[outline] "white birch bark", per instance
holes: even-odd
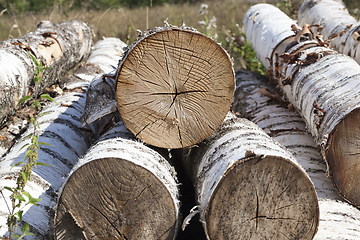
[[[330,41],[330,46],[334,48],[338,51],[355,59],[360,64],[360,22],[350,15],[344,4],[340,1],[330,0],[306,0],[301,5],[298,12],[298,21],[300,26],[307,24],[311,25],[314,24],[321,26],[320,32],[326,40],[335,34],[339,35]]]
[[[9,117],[15,113],[15,109],[17,104],[20,99],[28,94],[31,89],[33,84],[32,80],[34,75],[35,66],[28,52],[32,53],[37,60],[42,62],[44,67],[50,67],[49,69],[45,69],[39,89],[40,92],[58,81],[71,69],[89,55],[92,39],[91,30],[84,22],[74,20],[55,25],[42,25],[36,30],[16,39],[10,39],[0,43],[0,120],[0,124],[4,123]]]
[[[360,184],[358,157],[358,142],[357,131],[353,131],[351,124],[356,124],[360,105],[360,67],[354,59],[338,53],[324,46],[324,41],[313,39],[307,35],[302,35],[303,31],[297,31],[296,35],[289,30],[293,22],[289,17],[286,21],[286,15],[274,6],[263,4],[259,4],[250,8],[244,18],[245,31],[249,41],[253,44],[255,52],[261,53],[270,48],[274,49],[269,56],[264,56],[262,61],[270,60],[271,64],[268,68],[269,73],[288,100],[302,116],[306,123],[308,129],[321,149],[322,154],[329,166],[329,175],[334,185],[342,197],[356,206],[360,206],[360,198],[358,185]],[[262,46],[256,44],[258,38],[262,38],[265,31],[267,39]],[[279,33],[288,31],[286,39],[279,39]],[[281,26],[275,19],[277,15],[283,15]],[[272,11],[273,19],[268,21],[268,11]],[[281,42],[274,48],[270,42]],[[261,33],[256,29],[264,29]],[[275,25],[277,29],[273,31]],[[284,25],[284,29],[279,28]]]
[[[73,84],[71,90],[69,87],[64,95],[55,98],[58,104],[52,103],[46,105],[42,111],[50,114],[38,118],[39,125],[40,127],[38,131],[40,142],[45,142],[54,146],[42,146],[38,151],[38,161],[48,164],[54,167],[40,166],[34,170],[32,176],[33,180],[26,185],[25,190],[29,192],[33,197],[42,199],[38,206],[27,206],[23,209],[24,213],[23,220],[30,224],[30,231],[36,235],[34,237],[28,236],[27,239],[49,239],[53,237],[53,220],[54,212],[53,208],[56,202],[58,189],[60,188],[65,178],[78,160],[87,150],[90,145],[91,138],[87,131],[82,130],[80,118],[84,110],[85,104],[86,89],[90,82],[96,75],[89,75],[82,73],[75,73],[68,77],[71,79],[78,78],[77,87]],[[7,155],[2,158],[0,162],[0,184],[1,188],[4,186],[14,187],[17,175],[19,171],[19,167],[10,168],[18,162],[23,161],[26,148],[20,148],[30,141],[24,137],[33,132],[33,128],[31,125]],[[0,236],[2,236],[7,232],[6,221],[7,216],[6,205],[4,200],[1,196],[0,201],[0,225],[4,226],[0,230]],[[110,56],[108,60],[108,68],[116,64],[116,60],[112,57],[120,55],[119,49],[115,47],[112,52],[108,52]],[[92,67],[101,70],[99,67],[85,64],[84,66],[79,68],[77,72],[88,70]],[[10,191],[3,190],[6,200],[9,201]],[[90,54],[89,61],[95,60],[98,54]],[[123,43],[117,39],[119,47]],[[94,48],[98,49],[99,44],[95,44]]]
[[[183,163],[193,182],[198,204],[196,212],[200,212],[200,220],[203,224],[207,239],[236,239],[243,238],[264,239],[268,238],[279,239],[295,238],[302,239],[312,239],[316,232],[318,224],[318,202],[314,188],[308,176],[295,159],[284,147],[270,137],[255,124],[245,119],[239,119],[230,112],[221,126],[198,146],[185,153],[183,157]],[[184,227],[189,219],[185,219]]]
[[[274,139],[287,148],[295,157],[299,163],[305,170],[314,184],[317,195],[319,199],[320,219],[318,231],[314,239],[360,239],[360,211],[349,204],[343,201],[332,185],[330,180],[326,175],[326,164],[318,150],[317,146],[312,137],[306,130],[306,126],[300,115],[292,109],[288,109],[280,99],[275,88],[271,86],[266,77],[247,71],[238,71],[236,74],[236,89],[233,104],[233,110],[238,113],[243,117],[247,117],[261,128]]]
[[[62,188],[57,205],[55,224],[56,239],[170,239],[175,239],[178,226],[179,205],[176,172],[166,159],[157,152],[137,141],[134,135],[120,121],[110,130],[104,134],[99,139],[73,169]],[[100,213],[98,217],[92,212],[93,207]]]

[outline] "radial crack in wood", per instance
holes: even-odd
[[[120,63],[117,75],[116,93],[119,112],[125,124],[138,138],[151,145],[166,148],[180,148],[194,145],[210,135],[221,123],[229,110],[234,89],[234,76],[231,59],[222,47],[211,39],[193,29],[187,28],[164,27],[156,29],[146,33],[131,46]]]
[[[176,177],[174,170],[166,160],[158,153],[135,140],[135,136],[126,129],[122,122],[118,122],[116,126],[104,134],[73,170],[63,187],[58,201],[55,222],[56,239],[121,239],[125,240],[136,239],[165,239],[170,240],[175,238],[178,226],[178,215],[179,207]],[[69,212],[73,220],[69,221]]]
[[[318,201],[313,184],[305,172],[298,164],[292,155],[281,145],[270,137],[253,123],[245,119],[240,119],[229,113],[225,120],[215,132],[191,150],[183,150],[182,161],[194,185],[196,196],[200,211],[200,218],[205,230],[208,239],[312,239],[317,231],[319,216]]]

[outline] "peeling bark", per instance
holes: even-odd
[[[213,40],[191,28],[167,26],[150,30],[141,35],[125,54],[119,65],[116,81],[117,106],[124,123],[136,137],[149,144],[164,148],[180,148],[192,146],[209,136],[221,123],[229,111],[234,89],[234,75],[230,58],[224,49]]]
[[[58,81],[71,69],[89,55],[92,38],[90,29],[84,22],[73,20],[56,25],[42,25],[35,31],[16,39],[10,39],[0,43],[0,106],[0,124],[3,124],[10,116],[14,114],[18,101],[23,97],[29,94],[33,91],[33,84],[32,80],[34,75],[35,66],[28,52],[34,55],[35,58],[42,62],[44,67],[51,67],[44,71],[39,89],[40,93],[50,86]]]
[[[175,239],[178,226],[179,202],[176,175],[175,171],[165,159],[157,152],[137,141],[134,135],[125,128],[124,124],[120,121],[110,130],[103,135],[77,164],[63,186],[57,205],[55,224],[56,239],[170,239]]]
[[[41,166],[33,170],[32,181],[27,184],[25,188],[33,197],[42,199],[38,206],[26,206],[24,209],[23,221],[30,223],[30,230],[36,236],[27,236],[27,239],[49,239],[53,238],[54,231],[53,226],[54,208],[57,198],[57,192],[72,168],[78,160],[89,148],[91,139],[91,134],[87,131],[83,131],[80,118],[84,110],[85,104],[86,89],[92,79],[97,76],[101,78],[98,72],[101,68],[89,63],[97,58],[101,53],[100,49],[99,52],[90,55],[87,63],[77,69],[75,73],[68,77],[71,79],[79,79],[76,83],[67,87],[63,95],[54,99],[60,104],[50,103],[43,108],[42,113],[49,113],[38,118],[39,126],[38,133],[40,142],[45,142],[54,146],[42,146],[38,151],[38,161],[54,166],[53,167]],[[0,166],[0,186],[7,186],[11,187],[15,186],[15,181],[20,167],[11,167],[18,162],[23,161],[26,148],[20,149],[31,140],[24,137],[33,132],[33,128],[31,125],[5,157],[1,159]],[[7,208],[2,197],[0,199],[0,225],[4,226],[0,230],[0,236],[3,236],[7,230],[6,226]],[[121,52],[116,48],[111,52],[107,52],[110,56],[107,60],[108,68],[117,64],[116,57],[120,58]],[[9,191],[4,190],[5,197],[8,201]],[[117,40],[119,46],[123,43],[119,40]],[[95,44],[94,48],[97,49],[99,44]],[[90,71],[93,74],[85,74]]]
[[[300,27],[305,24],[314,25],[320,25],[319,33],[326,39],[334,37],[330,42],[330,46],[338,51],[355,59],[360,64],[360,23],[353,17],[349,13],[342,1],[328,0],[305,0],[298,11],[298,20]],[[314,31],[318,28],[315,26]]]
[[[285,147],[294,155],[298,162],[305,170],[314,184],[317,195],[319,199],[320,219],[318,231],[314,239],[356,239],[360,238],[360,211],[349,204],[343,201],[332,185],[330,180],[326,175],[326,164],[318,150],[317,146],[312,137],[307,131],[305,124],[300,115],[292,109],[287,108],[285,104],[281,100],[275,88],[269,83],[267,78],[253,72],[243,71],[236,72],[236,90],[234,95],[233,110],[239,113],[242,117],[246,117],[264,130],[268,134]]]
[[[183,163],[193,182],[198,203],[197,210],[200,214],[200,220],[203,224],[207,239],[312,239],[317,231],[319,217],[318,201],[314,187],[307,174],[298,164],[293,156],[281,145],[270,137],[255,124],[245,119],[239,119],[230,112],[222,125],[215,132],[196,147],[190,149],[183,154]],[[190,219],[186,218],[185,224]]]
[[[250,8],[244,18],[245,31],[247,38],[253,45],[255,51],[262,57],[261,61],[270,62],[268,66],[269,75],[281,90],[292,105],[301,115],[306,123],[307,127],[315,139],[316,144],[320,146],[321,152],[328,165],[329,177],[341,196],[354,205],[360,206],[360,191],[358,187],[360,183],[360,170],[358,149],[359,145],[358,141],[360,132],[356,130],[360,115],[360,67],[355,60],[328,48],[326,43],[310,34],[306,33],[307,26],[301,29],[294,25],[292,20],[274,6],[265,4],[259,4]],[[271,21],[267,18],[270,10],[273,16]],[[264,40],[262,45],[257,44],[259,38]],[[260,55],[264,52],[270,52],[268,56]],[[281,24],[275,20],[281,17]],[[280,36],[278,32],[287,33]],[[279,43],[274,48],[274,42]],[[271,51],[265,49],[273,49]]]

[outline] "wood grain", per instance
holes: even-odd
[[[231,62],[227,53],[213,40],[197,32],[178,28],[170,28],[150,34],[138,41],[128,52],[119,67],[118,71],[116,92],[119,111],[126,126],[138,138],[152,145],[165,148],[180,148],[194,145],[210,135],[221,123],[229,111],[234,89],[234,75]]]
[[[58,204],[59,208],[66,211],[57,211],[57,239],[73,239],[82,232],[85,239],[172,239],[175,231],[176,214],[170,194],[158,178],[146,169],[123,159],[107,158],[90,162],[77,169],[75,174],[71,175],[64,188]],[[75,231],[76,234],[66,232],[70,228],[78,228],[79,224],[81,231]],[[67,213],[69,213],[73,221],[68,221]]]

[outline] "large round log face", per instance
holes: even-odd
[[[359,175],[360,171],[360,154],[359,150],[360,140],[359,132],[360,120],[360,109],[356,109],[347,115],[337,126],[332,136],[330,137],[328,149],[326,153],[326,158],[328,163],[330,179],[343,197],[353,204],[359,207],[360,199],[359,191],[360,181]]]
[[[144,38],[132,48],[119,67],[117,79],[117,98],[118,108],[126,127],[140,139],[152,145],[165,148],[179,148],[191,146],[201,141],[210,135],[222,122],[230,108],[234,89],[234,75],[231,62],[226,52],[216,43],[211,39],[199,33],[175,28],[158,31]]]
[[[107,158],[89,162],[82,166],[73,173],[69,178],[62,192],[58,205],[58,209],[55,228],[57,239],[72,239],[75,235],[82,239],[173,239],[175,232],[176,214],[175,207],[170,194],[158,178],[143,167],[122,159]]]
[[[227,170],[222,179],[217,186],[208,204],[206,216],[207,227],[206,231],[210,239],[312,239],[316,233],[319,219],[318,216],[318,205],[313,203],[318,201],[311,182],[303,171],[299,171],[299,168],[292,162],[281,157],[267,156],[252,156],[237,162]]]

